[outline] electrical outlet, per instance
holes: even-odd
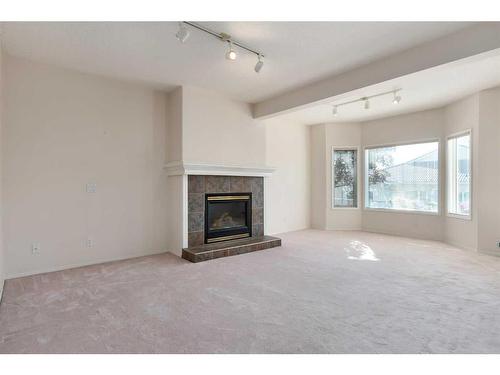
[[[34,255],[39,254],[40,250],[40,244],[38,243],[33,243],[32,246],[32,254]]]
[[[94,243],[92,239],[90,238],[88,238],[86,242],[87,249],[88,248],[92,248],[94,245]]]

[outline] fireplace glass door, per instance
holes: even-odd
[[[205,227],[205,243],[209,243],[227,240],[242,238],[251,236],[251,193],[226,193],[224,194],[206,194]]]

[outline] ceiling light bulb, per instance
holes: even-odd
[[[229,41],[229,49],[226,53],[226,59],[233,61],[235,60],[237,56],[235,51],[234,51],[232,47],[232,43],[233,42]]]
[[[186,27],[181,21],[179,24],[179,29],[175,36],[181,43],[184,43],[188,38],[190,34],[189,30]]]
[[[338,116],[338,109],[336,105],[334,105],[333,108],[332,112],[333,116],[336,116],[334,117]]]
[[[261,56],[262,55],[258,54],[258,62],[256,64],[254,69],[256,73],[259,73],[262,68],[264,64],[265,63],[261,60]]]
[[[364,109],[367,110],[370,108],[370,103],[368,99],[365,99],[364,105]]]
[[[400,103],[402,99],[400,95],[397,94],[397,91],[394,91],[394,97],[393,102],[394,104],[398,104]]]

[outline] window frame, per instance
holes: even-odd
[[[363,198],[363,211],[408,214],[438,216],[442,215],[442,176],[443,170],[441,138],[426,138],[424,139],[415,140],[377,144],[372,144],[363,147],[363,187],[364,191]],[[414,210],[375,208],[368,207],[369,198],[368,200],[369,188],[368,179],[369,175],[368,172],[367,151],[371,149],[384,148],[420,144],[425,143],[438,143],[438,177],[437,186],[438,190],[437,195],[437,212]]]
[[[473,200],[473,154],[472,150],[473,146],[473,137],[472,130],[473,129],[469,128],[455,133],[449,134],[446,138],[446,150],[445,154],[446,159],[445,162],[446,168],[445,185],[446,216],[452,218],[463,220],[472,220]],[[459,138],[468,134],[470,138],[469,157],[469,166],[470,164],[469,172],[470,176],[469,187],[469,214],[459,214],[450,212],[449,201],[450,196],[449,175],[451,172],[448,167],[449,158],[449,154],[448,145],[449,140]]]
[[[336,146],[332,146],[331,149],[330,163],[331,169],[331,177],[330,181],[331,187],[331,202],[330,209],[335,210],[360,210],[360,201],[361,197],[360,190],[360,161],[359,163],[360,148],[357,146],[348,146],[344,147]],[[335,158],[334,160],[335,151],[356,151],[356,205],[355,207],[341,207],[335,206]]]

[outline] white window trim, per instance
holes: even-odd
[[[472,221],[473,200],[473,154],[472,150],[473,146],[473,138],[472,129],[470,128],[455,133],[449,134],[446,138],[445,163],[446,167],[445,186],[445,190],[446,198],[445,196],[446,206],[446,216],[451,218]],[[469,134],[470,138],[469,157],[470,165],[469,200],[469,214],[461,214],[453,213],[449,212],[449,198],[448,173],[451,173],[448,169],[448,141],[451,139],[458,138]]]
[[[360,210],[360,200],[361,196],[360,183],[360,148],[357,146],[348,146],[344,147],[336,146],[332,146],[331,151],[330,159],[331,171],[331,177],[330,181],[331,189],[331,202],[330,209],[335,210]],[[335,199],[335,194],[334,183],[335,173],[334,152],[337,151],[356,151],[356,192],[357,196],[356,203],[356,207],[337,207],[334,205]]]
[[[393,209],[375,208],[365,207],[363,211],[376,212],[394,213],[399,214],[412,214],[421,215],[436,216],[440,216],[441,214],[439,211],[439,202],[438,204],[438,212],[427,211],[417,210],[413,210]]]
[[[363,198],[363,211],[406,214],[411,214],[433,216],[440,216],[442,213],[442,188],[441,190],[442,182],[442,162],[441,158],[442,152],[442,143],[440,138],[427,138],[425,139],[413,140],[389,143],[368,145],[363,147],[363,187],[364,191]],[[367,206],[368,202],[368,164],[366,161],[366,151],[372,149],[388,147],[403,146],[424,143],[432,143],[437,141],[438,145],[438,180],[437,184],[438,188],[438,207],[437,212],[416,210],[391,209],[379,208],[371,208]]]

